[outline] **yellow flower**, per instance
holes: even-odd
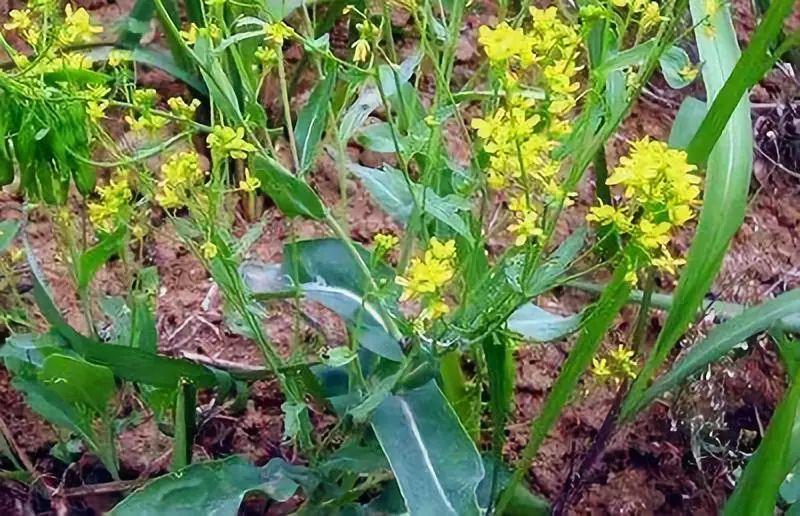
[[[130,51],[124,50],[115,49],[110,51],[107,60],[107,64],[112,67],[116,67],[120,65],[124,62],[130,61],[132,58],[132,54]]]
[[[247,153],[256,151],[255,146],[247,142],[244,138],[244,128],[240,127],[236,129],[225,126],[216,126],[212,129],[212,133],[207,137],[207,142],[213,153],[222,157],[229,156],[234,159],[247,159]]]
[[[264,28],[266,36],[266,40],[271,43],[279,46],[283,44],[286,39],[296,37],[296,32],[290,27],[282,22],[266,24]]]
[[[200,104],[199,99],[193,99],[191,103],[187,104],[181,97],[172,97],[167,100],[168,106],[174,115],[180,117],[188,119],[193,119],[196,111]]]
[[[352,46],[354,49],[353,61],[357,63],[366,62],[369,56],[370,48],[369,42],[364,39],[358,39]]]
[[[211,260],[215,258],[218,253],[218,249],[216,245],[210,241],[207,241],[201,245],[200,249],[203,255],[206,260]]]
[[[443,243],[434,237],[429,242],[430,247],[424,254],[422,258],[413,258],[405,274],[394,279],[396,283],[404,287],[400,300],[418,299],[432,296],[437,297],[441,290],[452,278],[455,272],[454,260],[455,256],[455,242],[451,240]]]
[[[125,221],[130,211],[130,202],[132,198],[132,193],[126,178],[119,175],[110,180],[108,185],[104,187],[100,186],[96,188],[99,198],[99,202],[88,202],[87,207],[89,219],[95,228],[106,233],[111,233]]]
[[[156,104],[157,97],[157,93],[155,89],[149,88],[142,89],[135,89],[132,94],[133,104],[141,108],[147,108],[151,107]]]
[[[89,14],[84,8],[80,8],[74,11],[70,3],[65,6],[65,18],[59,38],[60,42],[65,45],[90,42],[95,35],[103,32],[103,27],[91,25],[91,20]]]
[[[255,56],[261,63],[265,73],[276,65],[278,61],[278,55],[276,51],[272,48],[266,47],[258,47],[255,53]]]
[[[690,64],[686,64],[685,66],[678,71],[679,76],[686,80],[690,82],[695,80],[699,72],[698,68]]]
[[[168,119],[153,113],[143,113],[137,119],[127,114],[124,119],[129,125],[134,132],[143,132],[154,133],[166,125],[169,121]]]
[[[30,10],[26,9],[22,10],[14,9],[7,13],[11,21],[7,22],[3,25],[4,29],[9,31],[16,30],[21,32],[29,29],[32,25],[32,21],[30,17]]]
[[[425,306],[418,318],[421,321],[434,321],[449,313],[451,308],[441,299],[431,299]]]
[[[504,22],[493,29],[487,26],[480,26],[478,40],[483,47],[490,62],[494,65],[504,65],[510,60],[515,60],[524,68],[534,63],[535,57],[533,50],[534,43],[531,37],[527,36],[521,28],[513,28]]]
[[[109,105],[108,101],[102,100],[104,101],[88,101],[86,105],[86,111],[91,120],[95,122],[99,121],[105,117],[105,111]]]
[[[616,384],[636,377],[637,362],[633,359],[634,355],[633,351],[620,345],[602,358],[593,358],[591,372],[593,376],[601,382],[611,381]]]
[[[158,192],[155,199],[164,209],[172,209],[185,206],[193,188],[201,183],[204,174],[199,165],[199,156],[194,152],[182,152],[172,155],[161,167],[162,177],[158,184]]]
[[[195,45],[198,33],[198,27],[195,23],[191,23],[187,30],[182,30],[178,32],[180,36],[187,45]]]
[[[639,233],[638,242],[647,249],[655,249],[667,244],[669,241],[669,233],[672,228],[671,224],[667,222],[654,223],[647,219],[642,219],[638,226]]]
[[[642,14],[640,24],[641,29],[644,33],[648,31],[652,28],[657,26],[660,22],[666,19],[660,15],[660,5],[656,2],[651,1],[646,6]]]
[[[544,233],[539,226],[539,214],[532,209],[528,209],[523,212],[517,213],[516,218],[514,223],[510,225],[508,229],[516,236],[515,243],[516,246],[524,246],[528,241],[540,236]]]
[[[251,175],[249,169],[245,167],[245,179],[239,183],[239,188],[246,192],[254,192],[262,185],[259,179]]]
[[[382,255],[392,249],[398,244],[399,240],[395,235],[379,233],[374,236],[373,240],[375,244],[375,250],[376,254]]]

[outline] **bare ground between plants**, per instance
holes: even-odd
[[[753,340],[738,358],[715,368],[671,402],[655,404],[615,439],[590,477],[577,514],[715,514],[726,493],[731,492],[734,470],[755,446],[785,385],[773,348]],[[800,285],[800,181],[762,159],[756,161],[750,208],[712,293],[725,301],[752,303]],[[223,323],[219,296],[201,265],[162,226],[146,241],[145,256],[158,268],[161,284],[157,316],[161,352],[176,356],[192,354],[244,364],[261,364],[257,348],[248,341],[230,332]],[[294,450],[282,443],[281,398],[274,383],[263,381],[252,384],[249,403],[241,414],[206,413],[195,448],[197,458],[242,453],[261,465],[274,456],[297,460]],[[612,388],[586,383],[583,395],[575,399],[541,450],[531,470],[532,487],[550,499],[557,497],[566,476],[576,467],[600,425],[614,395]],[[87,455],[67,469],[49,456],[49,449],[56,439],[52,429],[33,414],[11,387],[7,373],[0,368],[0,414],[19,446],[45,475],[48,485],[70,487],[106,481],[103,470]],[[555,344],[521,346],[518,358],[516,408],[505,453],[513,460],[524,445],[528,432],[527,424],[537,413],[569,349],[569,341]],[[130,479],[167,470],[170,445],[144,413],[137,425],[122,434],[119,445],[123,475]],[[50,506],[15,482],[0,482],[0,514],[28,514],[32,511],[68,514],[96,514],[110,507],[118,499],[113,495],[73,497]],[[66,317],[79,328],[82,322],[71,283],[65,276],[48,223],[33,218],[26,231]],[[646,135],[665,140],[680,97],[664,98],[657,90],[643,99],[618,135],[609,156],[622,149],[626,139]],[[354,239],[367,243],[380,230],[398,230],[354,181],[348,184],[348,222]],[[343,328],[329,312],[312,308],[308,319],[301,322],[301,340],[311,354],[323,344],[331,346],[343,341]],[[252,249],[253,256],[270,261],[280,261],[282,245],[290,233],[289,223],[273,208],[267,208],[265,232]],[[270,335],[285,353],[294,348],[292,327],[296,322],[287,306],[273,306],[265,323]],[[560,289],[540,298],[541,306],[559,313],[573,313],[589,295],[570,289]],[[315,188],[331,206],[339,200],[337,172],[324,157],[313,178]],[[766,104],[785,102],[788,80],[776,78],[753,93],[756,101]],[[123,290],[112,265],[94,280],[107,295]],[[627,309],[605,343],[610,347],[626,337],[634,310]],[[576,208],[565,223],[572,227],[582,223],[582,207],[592,202],[590,185],[585,185]],[[19,216],[19,201],[0,193],[0,218]],[[292,228],[299,238],[324,235],[324,227],[301,221]],[[141,77],[163,92],[174,92],[175,85],[157,73]],[[743,28],[752,29],[752,13],[740,1],[735,5]],[[120,11],[119,5],[93,5],[112,21]],[[462,67],[468,71],[475,46],[465,40]],[[352,158],[369,163],[380,157],[350,148]],[[656,334],[663,314],[654,313],[649,331]],[[676,245],[681,251],[688,247],[691,234],[682,235]],[[323,414],[315,420],[319,430],[330,422]],[[284,513],[289,507],[272,507],[268,513]],[[754,110],[754,120],[770,113]],[[128,407],[132,414],[138,410],[133,400]],[[670,291],[673,285],[663,284],[661,290]],[[479,19],[468,21],[477,28]]]

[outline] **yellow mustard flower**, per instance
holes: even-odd
[[[130,202],[132,198],[132,193],[127,178],[120,175],[110,180],[108,186],[98,186],[96,189],[99,201],[87,203],[88,214],[90,221],[96,229],[108,233],[113,232],[120,224],[125,222],[130,211]]]
[[[399,242],[399,238],[394,235],[390,234],[379,233],[374,236],[373,240],[375,244],[375,250],[376,254],[382,255],[394,248]]]
[[[203,255],[206,260],[211,260],[215,258],[218,254],[218,248],[214,243],[210,241],[206,241],[201,245],[200,249]]]
[[[358,39],[352,46],[354,49],[353,60],[355,63],[359,63],[366,62],[369,57],[370,47],[369,42],[364,39]]]
[[[199,156],[194,152],[181,152],[171,156],[160,168],[162,176],[158,184],[158,191],[156,195],[156,200],[164,209],[173,209],[185,206],[193,188],[201,183],[204,175],[199,163]]]
[[[196,111],[200,104],[199,99],[193,99],[190,104],[186,103],[182,97],[172,97],[167,100],[168,106],[174,115],[180,117],[188,119],[193,119]]]
[[[195,23],[191,23],[188,28],[189,29],[178,31],[181,38],[186,44],[190,46],[195,44],[197,39],[198,31],[198,27]]]
[[[105,117],[105,112],[109,105],[108,101],[102,100],[104,101],[87,101],[86,106],[86,112],[89,117],[92,121],[97,122]]]
[[[124,63],[132,60],[132,52],[125,50],[115,49],[110,51],[107,60],[107,64],[112,67],[117,67]]]
[[[12,9],[8,14],[10,21],[3,25],[4,29],[10,31],[15,30],[21,32],[31,28],[33,23],[30,15],[31,13],[29,9],[20,10],[16,9]]]
[[[91,41],[95,35],[103,32],[103,27],[92,25],[90,15],[83,7],[73,11],[72,5],[68,3],[65,7],[65,19],[59,37],[59,41],[64,45],[68,45],[78,43],[86,43]]]
[[[216,126],[212,129],[212,133],[207,138],[207,142],[213,153],[222,156],[229,156],[234,159],[246,159],[249,152],[254,152],[257,148],[244,139],[244,128],[240,127],[236,129],[226,126]]]
[[[245,167],[245,179],[239,182],[239,188],[246,192],[254,192],[262,185],[259,179],[251,175],[249,169]]]
[[[296,36],[296,32],[289,26],[282,22],[278,22],[274,23],[265,24],[264,30],[266,35],[266,40],[272,44],[279,46],[283,44],[285,40]]]

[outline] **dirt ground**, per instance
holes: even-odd
[[[571,511],[575,514],[715,514],[732,487],[735,471],[756,445],[784,388],[783,372],[772,346],[755,338],[739,356],[715,367],[677,397],[655,404],[616,436],[590,478],[583,496]],[[711,294],[728,302],[753,303],[800,285],[800,180],[758,153],[747,218],[736,237]],[[156,231],[147,239],[146,260],[158,268],[161,283],[157,313],[160,352],[175,356],[191,353],[256,366],[261,361],[257,347],[224,326],[219,296],[205,271],[162,222],[155,221]],[[281,398],[274,384],[265,381],[252,384],[250,400],[242,413],[212,413],[203,420],[195,451],[197,458],[242,453],[261,464],[275,456],[296,460],[295,451],[282,443]],[[550,499],[556,499],[564,481],[590,445],[615,395],[610,387],[587,382],[583,394],[574,400],[541,450],[531,469],[532,487]],[[28,409],[10,385],[8,374],[0,367],[0,417],[8,426],[16,441],[52,485],[76,486],[109,480],[91,457],[85,456],[68,468],[48,453],[56,438],[55,432]],[[528,421],[535,417],[569,349],[569,341],[544,345],[522,345],[518,353],[516,407],[505,454],[514,460],[526,441]],[[669,91],[657,77],[609,148],[611,163],[630,140],[645,135],[665,140],[683,94],[703,95],[697,84],[682,92]],[[119,447],[124,478],[161,473],[169,466],[169,443],[145,415],[141,422],[123,433]],[[83,327],[77,301],[58,253],[50,224],[34,213],[28,228],[30,240],[63,311],[73,325]],[[115,503],[115,496],[75,497],[52,506],[17,483],[0,480],[0,514],[60,513],[65,514],[97,514]],[[398,229],[355,181],[348,184],[348,220],[352,237],[367,244],[377,232]],[[798,82],[777,71],[753,92],[755,126],[772,128],[779,112],[800,93]],[[252,255],[268,261],[280,261],[282,245],[292,230],[301,238],[326,235],[323,226],[295,221],[293,229],[274,207],[266,208],[266,231],[253,247]],[[312,308],[302,330],[304,340],[333,346],[343,341],[343,327],[329,312]],[[457,74],[469,75],[479,57],[475,41],[477,26],[491,19],[489,3],[483,14],[469,16],[458,56]],[[282,351],[290,353],[293,320],[288,305],[272,306],[264,326]],[[542,295],[540,304],[556,313],[574,313],[591,297],[569,288]],[[311,182],[328,204],[339,201],[337,173],[328,158],[323,156]],[[106,4],[104,0],[80,2],[111,26],[131,6],[129,1]],[[591,177],[583,187],[576,207],[567,216],[562,232],[581,224],[586,206],[592,202]],[[148,72],[138,78],[166,97],[181,89],[162,73]],[[605,343],[609,348],[627,337],[635,310],[627,309]],[[121,292],[119,273],[112,264],[95,281],[108,295]],[[748,1],[735,4],[737,27],[743,35],[755,25]],[[0,192],[0,218],[19,217],[19,199]],[[373,165],[382,157],[350,147],[351,158]],[[683,349],[713,323],[711,315],[678,346]],[[654,336],[663,320],[663,314],[654,311],[648,332]],[[688,231],[675,242],[677,252],[687,250],[692,233]],[[671,279],[659,283],[660,290],[672,290]],[[455,140],[451,144],[456,155],[465,153]],[[0,0],[0,20],[9,6]]]

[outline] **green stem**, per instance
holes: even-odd
[[[278,45],[277,49],[278,57],[278,72],[283,109],[284,119],[288,135],[291,153],[293,161],[295,173],[300,173],[300,164],[298,156],[293,125],[291,115],[291,108],[288,95],[288,90],[282,49]]]

